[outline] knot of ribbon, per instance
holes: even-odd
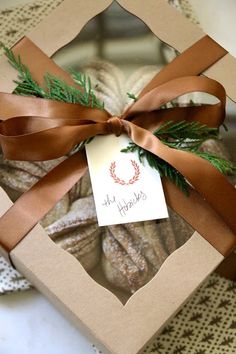
[[[112,116],[106,111],[74,104],[31,97],[16,96],[11,94],[0,93],[1,115],[5,120],[0,123],[0,141],[4,156],[8,159],[18,160],[39,161],[57,158],[67,154],[80,142],[97,135],[104,135],[112,133],[118,136],[123,132],[127,133],[136,144],[164,159],[178,169],[180,167],[177,160],[181,160],[180,151],[171,149],[161,143],[152,133],[160,124],[166,121],[197,121],[212,127],[218,127],[224,122],[226,95],[223,86],[217,82],[206,77],[189,76],[174,79],[156,87],[145,93],[120,117]],[[185,94],[197,91],[207,93],[217,98],[219,102],[212,105],[178,107],[167,109],[160,109],[164,105]],[[190,175],[180,171],[191,182]],[[170,156],[178,156],[175,162]],[[190,159],[194,157],[186,153]]]
[[[110,128],[110,132],[116,136],[119,137],[121,134],[126,132],[124,122],[120,117],[114,116],[110,118],[109,118],[107,122]]]
[[[125,132],[135,144],[148,151],[169,163],[181,173],[191,185],[192,189],[189,197],[184,196],[166,181],[163,182],[168,204],[187,220],[195,229],[210,238],[210,226],[205,219],[210,212],[215,213],[228,232],[236,233],[236,219],[234,214],[236,209],[235,189],[220,172],[205,160],[187,151],[173,149],[162,143],[152,132],[162,123],[166,121],[197,121],[212,127],[218,127],[224,122],[226,95],[225,90],[221,84],[206,77],[188,76],[171,79],[157,86],[154,79],[147,85],[138,98],[121,117],[111,116],[107,111],[79,105],[30,97],[25,97],[8,94],[0,93],[0,119],[4,120],[0,124],[0,142],[4,156],[8,159],[34,161],[41,161],[60,157],[69,154],[77,144],[98,135],[114,134],[118,136]],[[4,239],[4,247],[10,250],[48,211],[82,176],[86,168],[86,160],[82,151],[69,157],[40,181],[29,191],[18,200],[15,204],[0,220],[0,237],[2,244]],[[212,105],[206,104],[196,106],[176,107],[165,109],[160,109],[166,104],[182,95],[196,91],[207,93],[217,98],[218,102]],[[9,239],[4,238],[4,233],[12,220],[19,221],[19,229],[7,232]],[[205,205],[205,215],[198,216],[194,215],[199,205]],[[222,253],[227,252],[235,245],[235,239],[230,238],[231,246],[227,245],[227,251],[222,249]],[[32,211],[32,204],[37,205],[36,211]]]

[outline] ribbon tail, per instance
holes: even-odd
[[[83,176],[87,169],[87,160],[84,152],[78,152],[61,163],[52,170],[38,182],[28,191],[22,195],[4,215],[0,219],[0,242],[2,247],[9,253],[27,234],[54,206]],[[12,225],[18,225],[15,229]]]
[[[236,247],[236,239],[235,235],[222,219],[196,191],[191,186],[189,189],[189,195],[187,196],[173,183],[166,178],[162,178],[163,187],[167,204],[173,210],[179,215],[201,235],[207,241],[219,252],[226,258]]]
[[[136,144],[167,162],[179,171],[202,197],[206,200],[215,212],[221,217],[234,233],[236,233],[236,220],[235,216],[236,204],[236,190],[220,172],[207,161],[199,157],[192,153],[186,151],[170,148],[164,144],[150,132],[127,121],[125,123],[127,132],[131,139]]]

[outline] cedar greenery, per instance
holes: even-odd
[[[168,122],[161,124],[159,128],[153,133],[160,141],[171,148],[186,151],[194,154],[208,161],[223,174],[232,174],[236,171],[236,167],[229,161],[207,152],[203,152],[199,150],[204,141],[208,139],[219,139],[219,129],[215,128],[211,128],[198,122],[193,122],[181,121],[176,123],[172,121],[168,121]],[[123,149],[122,152],[137,152],[141,163],[145,157],[146,158],[150,166],[158,171],[162,177],[166,177],[173,182],[186,194],[188,193],[189,186],[183,175],[168,163],[150,152],[143,149],[132,142],[130,142],[127,148]]]
[[[104,110],[104,103],[99,100],[95,95],[92,89],[90,78],[79,72],[75,71],[71,71],[71,75],[78,88],[69,85],[62,80],[48,73],[44,76],[45,88],[41,87],[33,78],[29,70],[21,61],[20,57],[16,57],[12,51],[1,43],[0,45],[4,50],[9,62],[18,72],[18,80],[13,81],[18,85],[13,93],[18,95],[31,96],[71,103],[78,103],[85,106]],[[188,122],[186,121],[176,122],[169,121],[162,124],[154,133],[154,135],[171,148],[187,151],[207,160],[216,168],[221,172],[225,174],[231,174],[236,171],[236,167],[229,161],[199,150],[203,142],[208,139],[219,139],[219,130],[215,128],[211,128],[198,122]],[[138,146],[131,141],[127,148],[123,149],[122,152],[137,152],[141,163],[145,157],[151,167],[157,170],[161,176],[167,178],[174,183],[186,194],[188,194],[188,183],[183,175],[167,162]],[[90,143],[91,138],[75,146],[74,152],[84,148],[85,144]],[[131,93],[127,93],[128,97],[136,101],[137,97]],[[171,102],[170,106],[174,107],[178,105],[176,102]],[[160,108],[168,108],[166,104]],[[195,105],[192,101],[190,104]]]
[[[45,89],[39,86],[37,82],[33,79],[31,74],[29,70],[21,61],[20,57],[15,57],[13,51],[2,44],[1,44],[7,57],[9,62],[18,72],[18,80],[13,81],[18,85],[14,92],[14,93],[18,95],[29,96],[34,96],[42,98],[49,99],[71,103],[78,103],[82,105],[94,108],[104,109],[104,103],[99,100],[95,95],[91,87],[91,81],[87,76],[77,72],[72,71],[71,75],[73,79],[78,85],[81,89],[68,85],[66,82],[50,74],[46,74],[44,78],[45,84]]]
[[[127,92],[127,96],[131,99],[134,99],[132,100],[137,101],[138,97],[131,93]]]

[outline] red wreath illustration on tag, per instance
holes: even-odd
[[[111,164],[109,169],[110,175],[114,181],[115,183],[128,186],[128,185],[132,185],[139,180],[140,174],[140,169],[136,161],[134,160],[130,160],[131,163],[134,169],[134,173],[133,177],[128,180],[130,181],[126,181],[120,178],[116,175],[116,163],[114,160]]]

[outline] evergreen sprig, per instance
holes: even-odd
[[[236,172],[236,166],[229,161],[207,152],[203,152],[199,150],[204,141],[208,139],[219,139],[219,129],[209,127],[198,122],[192,122],[182,121],[175,123],[173,121],[169,121],[162,124],[152,133],[163,143],[171,148],[190,152],[208,161],[223,174],[232,174]],[[189,185],[183,175],[171,165],[165,161],[150,152],[143,149],[131,141],[129,144],[122,152],[137,152],[141,163],[145,157],[149,165],[160,173],[161,177],[165,177],[174,183],[186,194],[188,195]]]
[[[127,96],[131,99],[134,99],[132,100],[137,101],[138,99],[139,98],[132,93],[127,92]]]
[[[92,89],[90,79],[85,75],[81,73],[72,71],[71,76],[79,88],[69,85],[63,80],[60,79],[49,73],[44,76],[45,88],[41,87],[33,78],[29,70],[21,61],[20,56],[16,57],[12,51],[12,50],[1,44],[7,57],[9,62],[18,72],[18,79],[14,81],[17,85],[14,93],[18,95],[28,96],[32,96],[54,100],[70,103],[78,103],[85,106],[93,108],[104,109],[104,103],[99,100],[95,95]]]
[[[16,57],[12,51],[12,50],[7,47],[2,43],[0,43],[0,47],[2,47],[9,62],[13,68],[17,70],[18,74],[18,80],[14,80],[14,82],[18,85],[14,92],[16,94],[26,96],[34,96],[39,97],[46,98],[47,95],[44,89],[40,87],[34,79],[33,79],[31,74],[29,70],[21,61],[21,60],[20,56]]]
[[[101,102],[95,95],[92,89],[91,81],[90,78],[78,71],[72,70],[71,71],[71,75],[73,79],[79,86],[83,88],[83,103],[80,103],[86,106],[90,105],[93,108],[98,108],[102,110],[104,109],[104,102]]]
[[[167,121],[160,126],[154,133],[154,135],[167,145],[174,148],[184,148],[194,150],[199,148],[206,139],[216,139],[219,134],[219,129],[209,127],[198,122],[194,122],[182,121],[175,123],[172,121]]]
[[[217,169],[223,174],[227,175],[231,175],[235,173],[236,171],[236,167],[231,161],[221,158],[218,156],[205,152],[198,151],[194,151],[195,154],[200,157],[208,161],[209,162]]]

